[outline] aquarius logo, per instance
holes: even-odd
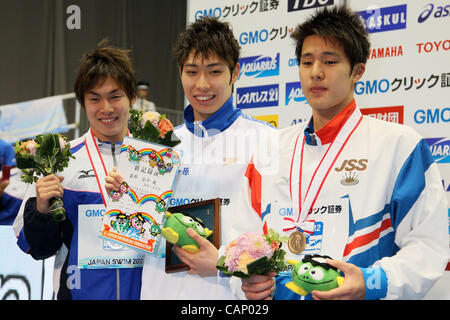
[[[296,102],[306,102],[306,99],[301,88],[301,83],[299,82],[288,82],[290,83],[286,83],[286,94],[285,105],[289,105],[292,99]]]
[[[241,58],[239,61],[241,67],[240,72],[239,78],[243,75],[248,77],[261,78],[261,77],[278,76],[280,73],[280,53],[276,53],[278,54],[273,58],[272,57],[256,56]]]
[[[442,137],[443,138],[429,138],[425,139],[429,146],[430,146],[430,150],[434,159],[436,163],[450,163],[450,140]]]

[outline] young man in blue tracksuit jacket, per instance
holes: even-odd
[[[75,86],[75,92],[79,103],[83,106],[90,124],[90,129],[85,135],[71,142],[71,151],[75,158],[70,160],[68,168],[59,175],[49,175],[38,180],[36,184],[28,188],[30,192],[26,195],[14,225],[19,247],[35,259],[44,259],[55,255],[54,288],[57,299],[139,299],[140,289],[142,267],[118,269],[78,269],[78,257],[84,255],[78,242],[85,240],[87,235],[79,233],[84,227],[80,218],[92,208],[104,208],[107,195],[102,187],[106,173],[116,165],[122,141],[128,130],[129,110],[135,99],[136,85],[134,71],[127,51],[109,46],[103,41],[95,50],[83,56]],[[66,211],[67,218],[61,222],[55,222],[49,214],[49,198],[62,197]],[[93,246],[102,244],[94,231],[90,238]]]

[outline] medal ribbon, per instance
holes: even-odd
[[[85,140],[85,144],[86,148],[92,167],[94,171],[99,189],[104,204],[106,208],[106,205],[107,193],[105,187],[105,179],[107,175],[107,170],[102,157],[98,148],[93,132],[92,132],[90,128]]]
[[[315,224],[315,220],[310,219],[303,222],[304,223],[299,223],[294,220],[290,218],[284,218],[284,220],[286,220],[290,222],[288,227],[282,230],[284,231],[288,231],[293,229],[297,229],[302,232],[305,232],[309,234],[313,234]]]
[[[297,228],[305,232],[312,234],[314,231],[314,220],[307,219],[316,201],[326,179],[330,171],[349,139],[360,123],[362,119],[362,115],[359,109],[356,107],[341,129],[329,146],[315,170],[302,201],[302,194],[301,185],[303,170],[303,154],[305,142],[304,130],[302,129],[299,134],[296,141],[293,156],[291,161],[290,176],[290,194],[294,209],[297,215],[297,221],[287,218],[283,218],[288,222],[283,232]],[[302,142],[301,148],[297,148],[300,138]]]
[[[106,208],[107,200],[107,193],[105,187],[105,179],[108,174],[106,167],[101,154],[98,148],[97,142],[91,129],[90,128],[85,140],[85,144],[88,155],[93,169],[95,174],[98,186],[103,202]],[[127,129],[127,136],[129,135],[129,131]]]

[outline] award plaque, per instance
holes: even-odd
[[[218,250],[220,246],[220,211],[221,201],[219,197],[214,199],[189,203],[189,204],[171,207],[167,210],[171,213],[175,213],[179,212],[189,216],[199,218],[203,223],[205,227],[213,231],[213,233],[207,238]],[[189,266],[181,261],[178,257],[172,250],[172,244],[166,240],[166,252],[165,273],[171,273],[185,271],[189,270]]]
[[[110,192],[105,212],[102,216],[102,224],[99,236],[107,241],[111,241],[146,253],[155,254],[159,251],[159,245],[161,238],[161,225],[168,207],[167,201],[172,197],[172,190],[181,162],[181,152],[168,147],[129,137],[125,137],[121,148],[117,170],[124,180],[118,191]]]

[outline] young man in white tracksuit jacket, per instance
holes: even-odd
[[[280,146],[273,153],[265,155],[257,154],[246,170],[250,195],[247,206],[261,218],[264,229],[271,228],[292,239],[285,247],[287,259],[301,260],[304,254],[318,254],[330,256],[329,264],[341,270],[345,277],[344,284],[328,292],[314,291],[306,299],[421,299],[443,273],[449,257],[447,205],[438,170],[425,140],[409,127],[386,122],[362,115],[353,97],[354,85],[363,75],[370,46],[367,34],[358,17],[345,8],[325,8],[297,28],[292,36],[296,41],[296,52],[302,89],[312,109],[312,118],[308,124],[302,124],[275,132]],[[250,299],[262,299],[273,293],[273,278],[259,277],[243,281],[242,289]],[[301,296],[286,288],[285,284],[292,281],[291,272],[282,272],[276,279],[275,299],[300,299]]]
[[[198,20],[181,33],[175,46],[175,56],[179,65],[182,84],[186,97],[190,103],[184,110],[184,124],[175,128],[175,133],[182,143],[175,147],[182,151],[182,165],[174,189],[173,197],[169,201],[170,206],[217,198],[221,198],[220,221],[220,243],[223,248],[241,234],[251,230],[260,230],[260,218],[251,214],[242,215],[244,207],[239,207],[245,203],[238,184],[246,182],[243,178],[248,163],[258,141],[265,140],[274,129],[266,123],[250,118],[234,107],[232,93],[234,84],[239,76],[239,46],[228,24],[220,22],[214,18],[205,17]],[[202,238],[195,232],[190,236],[200,244],[200,251],[193,254],[175,246],[173,250],[183,262],[189,265],[190,270],[186,272],[165,273],[165,257],[146,255],[143,269],[141,299],[197,299],[201,300],[214,299],[235,299],[240,289],[240,281],[234,282],[238,285],[234,291],[229,284],[236,278],[221,277],[216,268],[218,257],[218,251],[209,241]],[[107,190],[117,188],[122,180],[111,173],[112,182],[106,185]]]
[[[176,128],[175,133],[182,142],[176,147],[183,151],[183,165],[174,189],[174,194],[168,205],[175,205],[217,198],[221,198],[220,225],[220,244],[225,246],[241,234],[251,230],[256,230],[260,223],[259,216],[241,215],[244,208],[239,205],[243,203],[244,194],[240,193],[239,183],[245,172],[252,148],[248,148],[249,142],[254,145],[255,141],[252,141],[252,132],[264,139],[264,135],[268,130],[276,131],[267,125],[246,116],[238,109],[234,108],[231,96],[224,105],[213,115],[204,121],[197,123],[193,120],[193,110],[191,104],[184,111],[185,124]],[[198,256],[198,262],[186,260],[191,266],[191,271],[165,274],[165,259],[147,255],[144,263],[141,295],[141,299],[236,299],[235,294],[230,286],[231,277],[220,277],[215,267],[217,260],[217,250],[206,240],[196,238],[203,250],[196,254],[188,253],[179,247],[177,253],[181,257]],[[203,266],[196,267],[195,263],[208,261],[210,255],[212,273],[204,273]],[[241,143],[246,143],[247,147],[242,147],[239,151],[233,149]],[[231,148],[227,151],[221,152],[227,144]]]

